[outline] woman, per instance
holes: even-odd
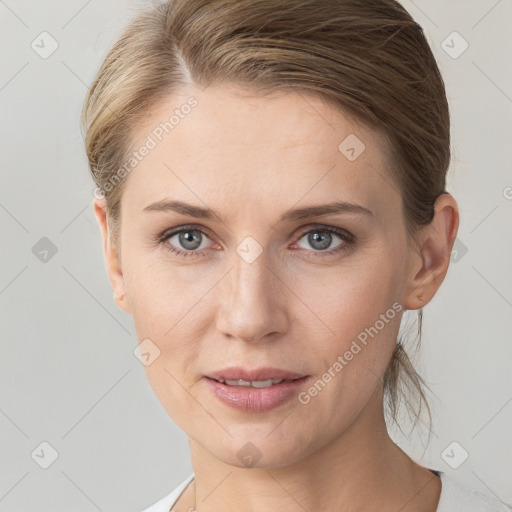
[[[395,0],[175,0],[154,6],[136,18],[107,55],[84,105],[87,157],[98,188],[94,208],[103,236],[108,274],[118,306],[133,317],[148,378],[163,407],[189,438],[194,475],[146,511],[319,510],[439,511],[508,510],[501,502],[465,488],[441,472],[419,465],[389,438],[383,411],[395,419],[402,389],[414,388],[423,401],[422,383],[397,338],[402,317],[406,310],[421,310],[435,295],[446,275],[459,221],[457,203],[444,187],[449,161],[449,114],[443,81],[420,26]]]

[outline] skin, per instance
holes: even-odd
[[[204,374],[231,366],[254,368],[271,366],[309,375],[315,382],[349,347],[358,334],[374,324],[396,302],[409,311],[421,308],[431,300],[445,277],[459,221],[457,204],[449,193],[438,197],[433,221],[417,235],[417,246],[407,238],[400,191],[388,171],[387,150],[378,134],[353,121],[312,95],[285,92],[264,97],[233,84],[199,89],[191,85],[159,104],[144,123],[134,129],[133,146],[138,148],[155,127],[193,95],[199,103],[129,174],[121,203],[121,226],[118,250],[110,242],[104,199],[93,202],[102,235],[107,269],[117,305],[132,316],[139,341],[150,338],[162,352],[145,370],[150,383],[166,411],[188,436],[195,478],[171,510],[229,511],[302,511],[323,510],[436,511],[441,489],[440,478],[408,457],[388,436],[382,409],[383,376],[394,349],[403,309],[305,406],[295,398],[269,411],[258,413],[232,409],[214,397],[205,383]],[[373,215],[346,213],[282,222],[278,218],[290,209],[327,203],[344,200],[371,209]],[[200,231],[202,255],[182,257],[167,251],[166,245],[187,251],[177,235],[160,243],[154,241],[163,230],[191,224]],[[220,218],[200,219],[170,211],[143,211],[147,205],[167,198],[213,209]],[[356,238],[352,245],[334,235],[326,251],[342,245],[342,251],[326,256],[306,235],[330,227],[346,230]],[[365,151],[354,161],[349,161],[337,147],[351,133],[365,143]],[[235,248],[249,235],[264,249],[252,264],[240,257]],[[236,453],[249,441],[257,447],[262,456],[252,468],[246,468]]]

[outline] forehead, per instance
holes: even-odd
[[[142,123],[133,130],[132,151],[136,151],[144,145],[151,146],[129,174],[123,201],[141,209],[150,202],[167,197],[211,203],[216,209],[222,202],[225,207],[243,207],[249,198],[253,207],[265,208],[270,202],[287,207],[301,201],[306,204],[336,200],[354,201],[378,207],[401,198],[390,176],[386,147],[378,134],[346,117],[342,112],[313,95],[295,92],[279,92],[264,96],[238,86],[220,85],[208,87],[204,90],[191,86],[161,101]]]

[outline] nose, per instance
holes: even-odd
[[[235,253],[233,267],[221,284],[218,297],[220,305],[217,316],[217,329],[226,336],[248,342],[257,342],[276,338],[286,332],[288,325],[288,317],[286,307],[286,287],[270,265],[264,251],[255,261],[249,263]]]

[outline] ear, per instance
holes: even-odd
[[[431,300],[439,288],[445,277],[449,266],[452,249],[457,234],[459,223],[459,215],[457,203],[449,193],[443,193],[436,200],[434,206],[435,213],[431,222],[420,231],[418,243],[419,249],[413,257],[404,305],[405,309],[414,310],[421,309]]]
[[[93,201],[94,212],[96,217],[101,231],[103,242],[103,248],[107,272],[114,294],[114,299],[118,306],[124,311],[130,313],[129,304],[126,295],[126,290],[123,278],[120,256],[111,244],[110,233],[107,218],[106,202],[105,199],[97,199]]]

